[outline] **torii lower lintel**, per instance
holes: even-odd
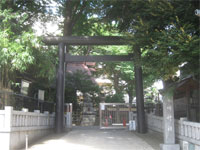
[[[125,55],[97,55],[81,56],[77,56],[66,54],[65,59],[66,62],[107,62],[120,61],[118,62],[123,61],[133,61],[133,54]]]

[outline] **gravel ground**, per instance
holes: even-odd
[[[52,135],[41,140],[36,143],[27,150],[159,150],[159,145],[162,141],[162,137],[159,135],[155,133],[139,134],[135,132],[131,132],[126,129],[106,130],[101,130],[97,127],[75,127],[70,132],[59,134],[61,135]]]

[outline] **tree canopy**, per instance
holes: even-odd
[[[131,53],[138,49],[141,55],[140,62],[142,66],[144,79],[144,86],[148,87],[155,81],[160,79],[166,82],[169,80],[176,80],[176,73],[179,69],[185,75],[191,74],[195,77],[199,77],[199,22],[199,18],[194,14],[194,10],[198,8],[200,2],[191,0],[185,1],[178,0],[174,1],[158,0],[150,0],[146,1],[136,0],[113,0],[109,1],[105,0],[87,0],[53,0],[56,6],[52,6],[57,12],[50,11],[50,5],[52,1],[42,0],[29,1],[17,0],[2,0],[0,3],[0,35],[1,39],[0,44],[0,56],[1,82],[5,88],[12,82],[14,82],[13,78],[16,74],[16,72],[29,73],[33,78],[48,79],[48,85],[52,84],[52,79],[55,79],[55,71],[57,60],[57,48],[44,46],[38,37],[33,33],[32,26],[38,19],[42,19],[44,22],[49,19],[47,14],[56,15],[60,20],[59,26],[62,31],[64,36],[79,35],[116,35],[129,36],[132,40],[132,47],[124,46],[73,46],[67,47],[67,51],[73,54],[89,55],[118,54],[126,54]],[[104,75],[113,81],[113,88],[116,92],[129,95],[131,101],[135,93],[134,80],[134,65],[131,63],[100,63],[96,65],[96,76],[100,76]],[[138,63],[136,59],[133,63]],[[81,90],[77,86],[76,90]],[[76,87],[74,83],[73,85],[74,89]],[[100,65],[103,69],[98,68]],[[80,79],[76,78],[77,82]],[[72,80],[74,77],[70,77]]]
[[[0,35],[1,39],[0,44],[0,79],[1,87],[5,88],[9,88],[16,83],[15,78],[20,74],[29,74],[31,78],[35,79],[39,77],[47,78],[51,79],[55,69],[50,69],[55,62],[52,59],[55,53],[51,50],[47,51],[47,50],[42,43],[39,37],[36,36],[32,29],[33,23],[38,20],[41,15],[47,12],[44,6],[48,3],[44,0],[40,1],[23,1],[19,0],[15,1],[10,1],[4,0],[0,2],[0,24],[1,22],[0,31]]]
[[[188,74],[192,74],[199,75],[199,70],[194,69],[199,67],[199,37],[198,39],[199,31],[199,18],[194,14],[194,10],[198,8],[199,4],[199,1],[182,1],[178,0],[174,1],[156,0],[145,1],[135,0],[132,1],[104,1],[104,5],[105,13],[104,18],[111,22],[115,21],[119,30],[125,34],[131,36],[133,39],[133,47],[139,47],[141,52],[142,57],[142,61],[144,73],[147,73],[155,79],[160,79],[167,80],[172,78],[179,69],[185,69]]]

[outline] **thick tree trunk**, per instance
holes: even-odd
[[[63,36],[71,36],[73,27],[72,26],[73,22],[72,21],[72,0],[68,0],[67,2],[66,0],[66,9],[65,13],[64,17],[65,15],[64,24],[64,31]]]

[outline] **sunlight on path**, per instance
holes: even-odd
[[[101,149],[97,149],[93,147],[79,144],[75,143],[74,144],[61,139],[59,140],[49,140],[41,144],[36,145],[30,148],[29,150],[64,150],[68,149],[73,150],[99,150]]]
[[[147,139],[143,140],[143,139],[133,132],[129,132],[128,130],[109,130],[91,129],[77,128],[59,137],[54,137],[50,139],[45,140],[42,142],[36,144],[29,148],[29,150],[64,150],[68,149],[73,150],[159,150],[159,144],[160,141],[156,139],[152,142],[148,142]],[[154,137],[150,137],[153,135],[149,135],[149,137],[149,138],[154,139]]]

